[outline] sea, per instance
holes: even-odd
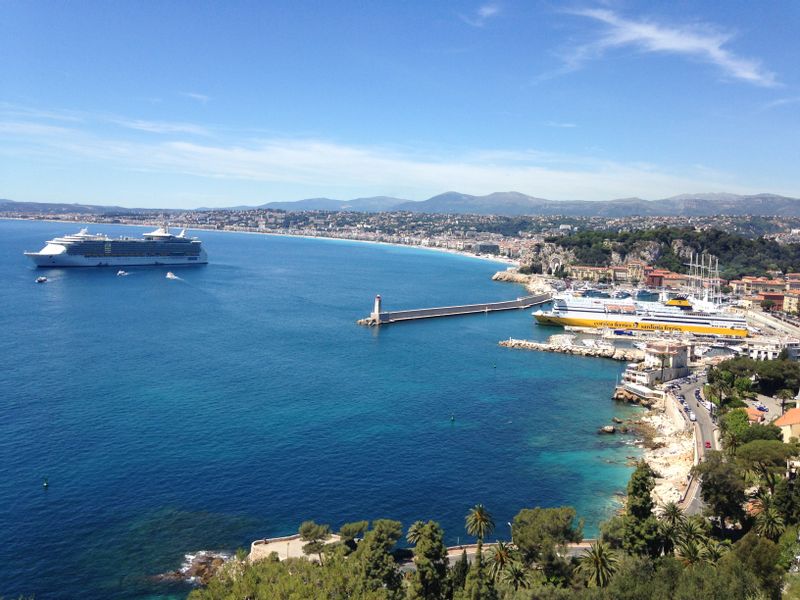
[[[436,520],[444,527],[448,544],[468,542],[463,519],[471,506],[484,503],[497,524],[489,538],[509,539],[509,522],[521,508],[572,505],[584,520],[586,537],[596,535],[599,523],[615,512],[639,451],[628,436],[598,436],[597,429],[636,410],[613,403],[610,396],[623,365],[609,360],[506,349],[497,343],[510,337],[543,340],[560,330],[537,325],[528,310],[434,319],[369,328],[355,324],[370,313],[375,294],[381,293],[385,310],[506,300],[526,294],[520,285],[490,281],[506,264],[422,249],[345,241],[209,231],[188,232],[202,238],[210,264],[172,269],[179,279],[166,279],[166,267],[130,267],[128,277],[117,277],[115,268],[35,269],[22,251],[40,249],[46,239],[78,231],[78,223],[2,220],[0,232],[0,597],[35,596],[36,600],[79,598],[186,598],[189,585],[159,582],[154,576],[180,567],[186,555],[201,550],[234,551],[256,539],[291,534],[308,518],[337,527],[360,519]],[[87,224],[91,232],[135,236],[152,228]],[[48,283],[34,283],[44,273]]]

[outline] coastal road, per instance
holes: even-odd
[[[702,388],[706,381],[705,373],[696,375],[698,379],[679,385],[678,389],[667,395],[667,402],[676,402],[675,397],[681,393],[685,396],[687,404],[696,416],[696,422],[689,421],[688,413],[681,411],[689,427],[695,427],[696,435],[697,452],[701,462],[707,450],[720,450],[715,434],[717,428],[711,415],[696,398],[695,391],[700,390],[702,400]],[[703,505],[700,495],[700,481],[693,478],[683,502],[680,503],[686,514],[698,514],[702,512]],[[678,407],[682,409],[679,403]]]

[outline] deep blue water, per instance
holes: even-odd
[[[630,472],[625,456],[637,453],[620,439],[596,435],[597,428],[625,410],[609,400],[620,365],[604,360],[509,350],[496,344],[509,336],[543,339],[557,330],[537,327],[528,311],[429,320],[369,330],[354,323],[369,313],[375,292],[383,294],[386,309],[510,299],[522,294],[519,286],[489,281],[497,264],[422,250],[346,242],[199,231],[212,261],[208,266],[174,269],[181,280],[165,280],[166,268],[130,268],[130,277],[115,277],[116,269],[49,270],[47,284],[33,283],[38,273],[21,253],[54,236],[77,230],[72,224],[0,221],[0,595],[35,594],[37,599],[183,597],[187,590],[154,583],[148,577],[179,566],[186,551],[247,547],[252,539],[292,533],[304,518],[338,525],[363,518],[436,519],[445,527],[449,543],[464,539],[463,518],[470,505],[483,502],[495,516],[498,536],[508,537],[507,522],[523,507],[573,504],[586,520],[589,535],[615,507],[614,494],[623,490]],[[114,235],[138,233],[128,227],[94,226],[90,229]]]

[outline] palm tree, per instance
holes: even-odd
[[[676,502],[669,502],[662,505],[662,510],[661,519],[673,527],[679,527],[686,519],[682,509],[678,505]]]
[[[704,546],[703,542],[696,540],[688,539],[679,541],[677,547],[677,557],[687,566],[691,566],[700,563],[703,558],[703,550]]]
[[[669,358],[669,354],[662,352],[658,354],[657,353],[657,357],[660,361],[661,371],[660,381],[663,382],[664,380],[664,370],[665,364],[668,358]]]
[[[469,511],[465,519],[465,525],[467,533],[478,538],[479,545],[481,545],[484,538],[492,533],[495,527],[495,524],[491,515],[482,504],[477,504]]]
[[[616,553],[605,543],[601,541],[597,541],[585,550],[579,562],[578,571],[587,575],[589,579],[589,584],[599,587],[605,587],[609,582],[615,572],[618,561]]]
[[[677,534],[679,541],[679,545],[682,544],[691,543],[696,544],[704,542],[706,538],[706,533],[702,525],[697,520],[691,519],[685,519],[681,524],[677,526]]]
[[[493,580],[497,580],[501,572],[507,569],[512,563],[516,562],[516,553],[514,547],[501,541],[491,548],[489,557],[490,569],[490,575]]]
[[[785,526],[784,521],[778,510],[775,506],[770,505],[765,507],[757,516],[754,528],[756,533],[771,540],[776,541],[782,534],[785,530]]]
[[[706,562],[715,566],[719,559],[731,549],[731,542],[727,540],[720,542],[713,539],[707,539],[700,549],[700,557]]]
[[[409,526],[406,537],[407,541],[412,544],[416,545],[419,540],[422,529],[424,525],[423,521],[417,520]]]
[[[785,406],[786,402],[794,400],[795,396],[794,392],[789,389],[782,389],[777,392],[777,397],[781,403],[781,415],[783,415],[785,410]]]
[[[527,589],[531,587],[531,579],[530,574],[521,563],[514,561],[509,563],[508,567],[502,571],[500,577],[502,582],[512,587],[515,591],[521,589]]]

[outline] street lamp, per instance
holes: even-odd
[[[513,527],[511,522],[507,522],[507,524],[509,527],[511,535],[511,544],[513,544]]]

